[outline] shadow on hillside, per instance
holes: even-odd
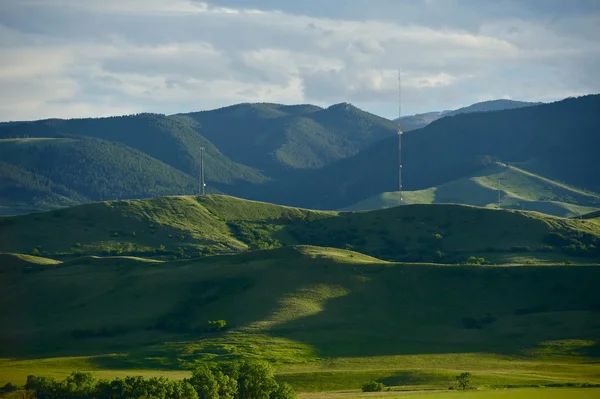
[[[322,312],[277,326],[269,333],[273,335],[296,340],[314,347],[319,357],[358,357],[421,354],[464,353],[485,352],[503,355],[528,356],[578,355],[598,358],[600,354],[598,337],[600,333],[600,299],[594,294],[600,281],[600,268],[584,267],[530,267],[487,269],[468,267],[443,267],[409,266],[373,270],[354,268],[354,275],[362,284],[355,283],[348,295],[331,299],[325,303]]]

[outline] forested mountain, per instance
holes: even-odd
[[[543,104],[540,102],[527,102],[503,99],[497,99],[499,100],[494,100],[479,102],[466,107],[458,108],[460,109],[434,112],[430,112],[401,117],[400,119],[404,130],[406,131],[418,129],[424,127],[434,121],[447,116],[455,115],[464,113],[496,111],[519,108]]]
[[[395,126],[391,121],[365,112],[347,103],[337,104],[325,109],[310,105],[297,105],[262,104],[241,104],[216,110],[177,115],[175,117],[189,126],[210,141],[232,160],[258,169],[270,176],[278,176],[283,168],[319,168],[332,162],[355,154],[369,145],[383,138],[394,135]]]
[[[8,139],[0,140],[1,199],[5,207],[12,208],[18,213],[30,209],[50,209],[60,206],[68,206],[85,202],[119,198],[144,198],[170,194],[186,194],[195,191],[197,184],[192,177],[148,155],[119,143],[81,136],[72,138],[16,139]]]
[[[408,190],[418,190],[432,187],[470,175],[494,161],[500,161],[557,181],[596,192],[600,192],[600,160],[597,156],[597,150],[600,146],[600,95],[590,95],[566,99],[558,102],[503,111],[459,114],[438,120],[418,131],[411,131],[403,135],[403,189]],[[302,180],[281,190],[283,198],[279,201],[300,206],[310,206],[326,209],[348,206],[376,194],[398,190],[398,150],[397,137],[384,139],[358,154],[311,173],[307,173]],[[310,193],[310,199],[303,194]]]
[[[209,192],[225,192],[234,195],[256,197],[269,193],[273,184],[291,179],[299,169],[318,168],[352,155],[383,138],[393,136],[395,129],[393,122],[362,111],[349,104],[338,104],[325,109],[310,105],[241,104],[210,111],[168,116],[150,113],[117,117],[0,123],[0,150],[3,163],[0,178],[0,213],[21,213],[29,210],[50,208],[97,200],[147,197],[156,195],[197,193],[201,147],[205,148],[205,173]],[[268,188],[261,187],[270,180]]]
[[[240,104],[215,110],[168,116],[160,114],[141,114],[118,117],[0,123],[0,214],[10,214],[59,207],[92,201],[194,193],[198,191],[201,147],[205,147],[205,170],[208,192],[228,194],[246,198],[312,208],[340,209],[372,196],[397,189],[397,140],[395,123],[365,112],[345,102],[326,108],[309,105],[262,104]],[[593,149],[600,148],[600,95],[591,95],[558,102],[499,111],[462,113],[437,120],[417,132],[407,132],[403,137],[404,190],[418,190],[433,187],[471,175],[492,162],[499,161],[578,188],[600,191],[599,164]]]

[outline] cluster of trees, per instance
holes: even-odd
[[[144,378],[140,376],[130,376],[123,379],[119,378],[112,380],[96,380],[91,373],[74,372],[62,382],[49,377],[28,376],[25,388],[30,398],[45,399],[61,399],[65,398],[82,399],[134,399],[138,398],[153,399],[295,399],[296,393],[288,383],[278,383],[274,377],[274,370],[270,364],[260,361],[238,361],[209,366],[204,365],[194,370],[191,377],[180,381],[173,381],[163,377]],[[11,390],[15,388],[11,383]]]
[[[588,234],[581,234],[581,236],[575,237],[569,237],[557,232],[548,233],[544,238],[544,242],[550,246],[559,248],[566,253],[573,256],[596,257],[600,256],[600,243],[595,236]]]

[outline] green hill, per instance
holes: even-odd
[[[162,263],[124,262],[118,258],[103,264],[79,260],[33,272],[14,271],[0,279],[0,304],[5,323],[0,333],[0,382],[23,383],[26,374],[61,375],[74,369],[93,370],[103,375],[150,373],[179,376],[187,369],[205,361],[226,360],[242,356],[269,360],[277,366],[279,379],[288,381],[301,391],[354,390],[370,379],[380,379],[388,385],[419,385],[446,389],[459,372],[472,371],[474,383],[491,386],[599,382],[600,303],[596,294],[600,278],[599,266],[496,267],[420,265],[386,263],[350,251],[300,246],[229,256],[216,256],[198,260]],[[228,328],[213,333],[207,330],[209,320],[225,320]]]
[[[2,158],[3,178],[0,184],[8,188],[0,194],[0,208],[4,214],[56,208],[92,201],[197,193],[201,148],[205,148],[205,174],[209,192],[314,209],[342,209],[379,193],[393,191],[397,185],[397,141],[395,124],[345,103],[324,108],[308,105],[263,104],[240,104],[215,110],[176,115],[142,114],[118,117],[0,123],[0,139],[6,151]],[[423,190],[474,175],[491,162],[502,162],[570,186],[600,192],[595,177],[600,167],[592,149],[600,146],[596,132],[599,126],[600,94],[551,103],[490,112],[472,112],[446,116],[415,132],[407,132],[403,137],[404,187],[407,191]],[[11,152],[16,147],[27,148],[27,156],[22,159]],[[560,204],[535,209],[561,214]],[[158,183],[151,180],[152,174],[158,176]]]
[[[280,168],[319,168],[336,160],[356,154],[362,149],[383,138],[392,136],[396,128],[391,121],[363,111],[349,104],[337,104],[325,109],[309,105],[286,106],[278,104],[260,103],[262,104],[240,104],[215,110],[177,115],[178,120],[191,122],[190,126],[213,143],[229,157],[236,161],[263,171],[270,176],[280,176]]]
[[[600,218],[600,211],[596,211],[583,215],[582,217],[586,219],[595,219]]]
[[[360,110],[348,104],[338,104],[325,109],[310,105],[240,104],[210,111],[168,116],[148,113],[116,117],[0,123],[0,149],[5,169],[12,168],[9,179],[5,177],[0,183],[8,187],[7,193],[0,196],[0,202],[5,214],[57,208],[90,201],[178,194],[197,192],[201,148],[205,148],[205,174],[209,192],[267,199],[279,191],[279,181],[294,179],[299,170],[321,167],[342,158],[353,155],[382,138],[393,135],[395,128],[392,122]],[[157,183],[148,182],[148,170],[157,176]],[[166,172],[172,176],[165,181],[161,180]],[[26,151],[26,159],[19,158]],[[123,175],[114,175],[118,169]],[[66,196],[61,191],[70,191]]]
[[[598,256],[596,247],[600,236],[600,226],[587,220],[557,218],[533,212],[508,211],[450,204],[414,205],[367,212],[324,212],[287,207],[217,195],[208,195],[201,197],[165,197],[142,200],[113,201],[83,205],[55,211],[0,218],[0,251],[39,254],[58,257],[85,255],[123,255],[166,258],[186,258],[215,253],[232,253],[300,244],[354,249],[359,252],[382,259],[408,261],[431,261],[447,263],[465,262],[472,256],[479,256],[495,263],[509,263],[529,257],[537,262],[582,259]]]
[[[0,183],[4,188],[1,200],[8,209],[4,213],[26,209],[50,209],[60,206],[68,206],[84,202],[112,199],[149,197],[170,194],[188,194],[197,190],[195,179],[143,153],[118,143],[86,137],[76,138],[50,138],[4,139],[0,140],[0,168],[3,172],[0,178]]]
[[[545,104],[492,112],[473,112],[442,118],[417,131],[410,131],[403,135],[403,188],[407,191],[422,190],[473,175],[492,162],[500,162],[515,165],[522,169],[570,186],[600,193],[600,184],[597,177],[600,173],[600,161],[593,149],[600,148],[600,137],[597,133],[600,127],[600,95],[589,95]],[[298,179],[281,190],[281,199],[276,202],[322,209],[342,209],[379,193],[394,191],[398,186],[398,148],[397,137],[384,139],[353,156],[339,161]]]
[[[567,217],[577,216],[588,213],[600,207],[600,195],[572,188],[565,185],[542,177],[513,166],[497,163],[493,163],[467,178],[463,178],[424,190],[410,191],[403,192],[403,204],[453,203],[492,207],[498,207],[509,209],[525,209],[558,216]],[[389,192],[372,197],[344,209],[347,210],[363,210],[389,208],[400,204],[399,192]]]

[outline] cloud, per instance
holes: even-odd
[[[208,3],[194,0],[108,0],[101,2],[70,0],[4,0],[0,5],[0,120],[120,114],[142,111],[172,113],[219,107],[233,103],[260,101],[325,105],[345,101],[390,118],[397,110],[397,67],[402,67],[403,107],[407,113],[454,108],[470,104],[481,98],[503,98],[550,101],[566,96],[600,91],[600,80],[596,72],[600,63],[600,13],[594,1],[582,0],[565,10],[558,1],[510,0],[501,3],[470,0],[423,1],[393,0],[360,0],[323,3],[313,0],[286,2],[271,0],[225,0]]]

